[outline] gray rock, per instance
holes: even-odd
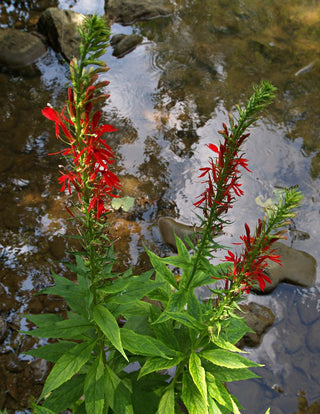
[[[273,246],[275,253],[281,256],[281,261],[282,265],[279,265],[271,261],[266,271],[272,282],[271,284],[267,283],[264,293],[268,293],[274,290],[279,283],[284,282],[303,287],[311,287],[314,282],[316,274],[316,261],[314,257],[306,252],[294,249],[280,242],[275,242]],[[252,290],[258,293],[262,293],[258,287]]]
[[[37,25],[38,31],[45,36],[53,49],[57,52],[61,53],[64,58],[69,62],[74,56],[79,57],[79,47],[81,39],[77,29],[83,21],[84,15],[68,10],[63,10],[52,7],[45,10],[41,15]]]
[[[310,295],[309,294],[308,298],[303,300],[297,301],[297,311],[299,315],[300,319],[305,325],[309,325],[313,323],[319,316],[319,309],[318,311],[319,303],[319,299],[316,295],[316,297],[310,297]]]
[[[238,344],[239,347],[247,346],[252,347],[258,346],[260,343],[262,334],[274,323],[275,317],[272,311],[268,308],[262,305],[252,302],[247,305],[244,304],[240,305],[242,312],[236,311],[239,315],[243,317],[245,322],[254,332],[249,332],[242,338]]]
[[[106,0],[106,7],[105,5],[106,13],[109,15],[110,19],[123,24],[128,25],[137,21],[142,20],[146,20],[169,15],[173,12],[173,6],[169,0]]]
[[[163,242],[169,245],[173,248],[173,250],[177,251],[176,243],[175,238],[175,233],[180,239],[184,240],[186,236],[190,238],[194,242],[199,235],[196,231],[201,231],[197,228],[195,226],[191,226],[180,223],[170,217],[161,217],[158,221],[158,225],[161,235]]]
[[[143,38],[140,36],[135,34],[131,35],[117,34],[112,37],[111,42],[110,42],[112,47],[113,45],[113,55],[119,58],[124,56],[136,48],[136,46],[140,44],[142,42]]]
[[[31,67],[34,63],[46,53],[46,47],[39,37],[30,33],[9,28],[0,30],[0,66],[10,70],[21,72],[23,73],[24,69]]]

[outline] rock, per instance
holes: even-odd
[[[45,10],[40,16],[37,27],[39,32],[45,36],[53,49],[57,52],[62,54],[62,55],[67,61],[71,60],[73,56],[79,57],[79,47],[81,39],[77,29],[83,21],[84,15],[68,10],[64,10],[52,7]]]
[[[46,360],[42,359],[36,359],[30,363],[30,366],[32,370],[33,378],[34,382],[37,383],[43,384],[50,368],[48,363]]]
[[[169,0],[106,0],[106,4],[105,9],[111,20],[127,25],[131,24],[139,20],[146,20],[169,15],[173,12],[173,7]]]
[[[8,371],[15,373],[22,372],[25,366],[25,363],[18,358],[15,353],[11,353],[8,358],[8,360],[6,363],[6,367]]]
[[[158,221],[158,225],[161,235],[163,242],[169,245],[177,252],[177,249],[174,235],[176,235],[184,241],[184,239],[187,235],[192,241],[196,241],[196,239],[200,235],[195,231],[200,231],[200,229],[193,226],[186,225],[178,222],[173,219],[174,218],[168,217],[161,217]],[[185,243],[187,247],[189,246]]]
[[[306,252],[294,249],[280,242],[275,242],[273,246],[275,253],[281,256],[282,265],[279,265],[273,262],[269,262],[269,266],[266,271],[272,282],[271,284],[267,283],[265,288],[264,293],[271,293],[279,283],[284,282],[304,287],[309,287],[313,285],[316,274],[316,262],[315,258]],[[255,293],[262,293],[258,286],[252,289]]]
[[[112,37],[111,42],[110,42],[113,47],[113,56],[120,58],[124,56],[136,48],[136,46],[142,42],[143,38],[140,36],[135,34],[131,35],[117,34]]]
[[[30,33],[9,28],[0,30],[0,66],[1,66],[8,70],[16,71],[20,73],[34,74],[39,72],[33,64],[46,53],[46,47],[39,37]]]
[[[7,325],[5,320],[1,317],[0,318],[0,343],[4,340],[7,335]]]
[[[236,313],[243,317],[245,322],[254,332],[249,332],[245,334],[243,338],[239,341],[238,345],[240,348],[244,346],[254,347],[260,344],[262,334],[274,323],[275,317],[272,311],[268,308],[262,305],[252,302],[247,305],[244,304],[240,305],[242,312],[236,310]]]

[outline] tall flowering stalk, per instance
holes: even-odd
[[[70,64],[70,71],[72,86],[68,88],[68,101],[60,114],[50,106],[45,108],[41,111],[45,117],[55,122],[56,132],[56,137],[67,144],[67,148],[61,151],[62,155],[68,160],[68,164],[61,173],[59,181],[62,186],[61,191],[68,189],[69,195],[74,188],[78,194],[82,213],[94,211],[97,218],[107,211],[105,201],[108,196],[115,197],[115,191],[121,188],[119,178],[108,168],[114,161],[114,154],[104,138],[103,134],[116,131],[116,128],[108,124],[100,124],[102,114],[101,110],[95,110],[95,104],[100,103],[107,99],[110,95],[101,93],[101,89],[107,86],[109,81],[98,81],[98,75],[109,70],[105,62],[97,59],[105,53],[109,31],[104,21],[94,16],[91,22],[87,17],[81,30],[83,41],[80,50],[80,60],[74,57]],[[95,69],[90,65],[97,65]]]
[[[107,236],[105,217],[108,210],[108,198],[117,196],[120,185],[119,178],[109,169],[114,162],[114,155],[103,135],[116,130],[112,125],[100,124],[102,113],[95,106],[109,97],[102,90],[109,82],[99,81],[98,75],[108,70],[104,62],[98,59],[105,52],[109,31],[103,18],[94,16],[86,18],[80,32],[82,40],[79,60],[75,58],[70,63],[71,84],[65,106],[60,113],[49,106],[43,109],[43,115],[55,123],[56,136],[67,146],[60,152],[67,163],[60,171],[61,190],[77,196],[67,208],[79,233],[82,249],[75,253],[76,262],[67,264],[76,274],[75,282],[53,273],[55,285],[44,289],[41,293],[60,295],[69,307],[66,317],[53,314],[29,315],[28,319],[39,327],[26,333],[36,337],[52,338],[56,341],[39,348],[30,350],[29,355],[46,359],[54,364],[34,410],[36,414],[57,414],[70,410],[74,414],[182,414],[240,414],[240,404],[225,386],[226,382],[257,377],[247,368],[260,366],[241,356],[236,344],[248,330],[244,322],[233,311],[243,292],[248,292],[255,283],[262,289],[269,280],[264,271],[268,260],[280,261],[271,248],[273,242],[283,237],[282,228],[293,215],[292,209],[298,206],[302,196],[295,190],[289,190],[280,195],[278,202],[257,225],[253,233],[245,223],[246,234],[241,237],[243,251],[237,254],[228,251],[223,262],[215,266],[210,261],[215,251],[221,248],[214,238],[228,223],[226,215],[237,197],[243,194],[240,181],[241,168],[248,170],[248,163],[240,149],[249,135],[245,131],[256,119],[258,113],[273,99],[274,89],[267,81],[256,87],[245,109],[237,107],[238,117],[236,123],[230,115],[230,128],[223,124],[222,141],[219,145],[209,144],[209,151],[215,155],[209,159],[209,165],[201,169],[200,177],[206,187],[194,205],[201,211],[201,233],[197,243],[187,240],[190,249],[176,236],[178,254],[162,258],[147,250],[153,268],[137,277],[130,269],[122,274],[113,273],[113,244]],[[219,279],[225,282],[225,289],[212,289],[212,297],[207,301],[199,301],[195,293],[196,287],[207,286]],[[180,268],[179,278],[167,265]],[[173,370],[172,376],[162,375],[168,368]]]

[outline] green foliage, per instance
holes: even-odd
[[[225,194],[221,194],[224,183],[229,181],[230,167],[243,158],[220,160],[219,169],[224,161],[226,166],[220,169],[222,180],[216,189],[217,202],[212,204],[211,209],[204,208],[201,233],[194,243],[187,239],[189,250],[182,239],[175,236],[177,254],[162,258],[146,248],[152,269],[137,276],[130,269],[122,274],[113,273],[114,258],[113,244],[106,235],[106,222],[93,214],[88,206],[90,197],[86,194],[79,209],[81,214],[74,218],[81,233],[82,251],[75,253],[75,262],[67,265],[78,277],[75,282],[53,273],[54,285],[45,289],[40,293],[58,295],[63,298],[70,309],[66,318],[55,314],[28,315],[28,319],[39,327],[24,333],[32,336],[57,339],[57,341],[29,351],[28,355],[55,363],[46,381],[34,412],[40,414],[59,413],[69,409],[76,414],[178,414],[187,409],[189,414],[240,414],[241,405],[228,391],[224,383],[259,377],[249,369],[262,366],[238,354],[236,343],[250,330],[235,311],[242,292],[246,274],[240,270],[234,278],[232,271],[241,260],[237,258],[213,266],[212,259],[215,249],[222,248],[214,240],[214,228],[228,223],[218,215]],[[70,66],[71,78],[75,99],[75,129],[79,146],[83,135],[83,120],[87,114],[86,105],[99,102],[99,96],[88,97],[86,88],[96,83],[96,75],[106,70],[104,62],[99,60],[107,44],[109,30],[102,18],[94,16],[86,19],[80,33],[83,41],[80,50],[80,60],[73,59]],[[245,108],[236,107],[239,118],[230,117],[230,130],[225,126],[221,134],[231,146],[245,140],[244,131],[257,119],[257,115],[272,101],[275,89],[269,82],[263,82],[254,88],[254,92]],[[281,237],[280,233],[273,234],[274,230],[283,227],[301,201],[301,194],[293,189],[278,195],[277,204],[267,210],[265,218],[260,222],[252,265],[265,246],[262,242]],[[225,282],[225,289],[211,288],[212,296],[206,301],[199,300],[195,293],[196,288],[209,285],[218,280]],[[100,92],[105,83],[95,84],[95,90]],[[212,182],[208,179],[210,191],[210,197],[214,195]],[[81,172],[83,180],[87,180],[85,167]],[[227,186],[228,191],[239,178],[233,176],[234,182]],[[97,67],[87,69],[88,64]],[[212,151],[220,151],[214,146]],[[206,192],[204,200],[208,201]]]

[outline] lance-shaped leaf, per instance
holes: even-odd
[[[171,294],[170,298],[167,305],[166,309],[154,323],[159,323],[164,322],[169,319],[170,319],[170,316],[166,313],[169,312],[180,312],[184,307],[187,302],[188,293],[186,289],[181,289]]]
[[[146,249],[146,251],[149,257],[151,263],[154,269],[161,278],[177,289],[179,288],[176,280],[173,274],[167,267],[163,262],[161,258],[160,258],[152,252],[150,250]]]
[[[45,328],[44,326],[34,330],[21,332],[35,337],[54,338],[75,339],[75,340],[83,338],[83,334],[94,327],[91,323],[86,320],[82,319],[68,319],[49,324]]]
[[[54,363],[65,353],[72,349],[73,347],[77,345],[77,343],[69,341],[62,341],[60,342],[54,343],[42,346],[42,347],[25,352],[25,354],[33,356],[39,358],[41,358]]]
[[[258,367],[262,365],[256,363],[235,353],[222,349],[215,349],[211,350],[201,351],[199,354],[203,359],[204,358],[216,365],[234,369],[240,368],[253,367]]]
[[[133,353],[137,355],[152,356],[160,356],[166,359],[171,359],[176,356],[176,352],[170,348],[165,344],[159,340],[150,336],[146,335],[138,334],[128,329],[123,328],[119,331],[121,332],[121,337],[124,348]]]
[[[100,304],[95,307],[93,311],[94,319],[97,324],[107,338],[112,344],[123,356],[127,360],[128,360],[123,348],[120,335],[120,329],[116,320],[110,311],[103,305]]]
[[[208,406],[206,400],[202,396],[192,379],[189,373],[184,372],[183,376],[182,385],[182,399],[187,409],[189,414],[208,414]]]
[[[226,388],[220,381],[217,381],[213,375],[207,372],[206,373],[207,386],[209,395],[221,405],[225,407],[235,414],[241,414],[237,405],[235,401]]]
[[[175,406],[174,391],[174,387],[170,386],[169,387],[165,392],[161,398],[158,409],[156,414],[175,414]]]
[[[166,312],[166,315],[175,320],[190,328],[200,331],[204,330],[206,327],[206,325],[202,323],[197,321],[194,317],[185,312]]]
[[[83,365],[90,359],[92,351],[97,341],[91,341],[89,342],[85,342],[78,344],[60,358],[54,366],[49,375],[44,386],[40,399],[50,392],[54,390],[67,381],[74,375],[79,372]]]
[[[43,406],[49,409],[54,411],[56,413],[60,413],[71,407],[74,402],[78,401],[83,394],[84,384],[85,375],[76,375],[56,389],[52,392],[51,392],[49,397],[44,400]]]
[[[177,365],[184,359],[184,355],[183,354],[179,354],[179,355],[171,359],[163,358],[159,356],[151,357],[147,358],[145,363],[140,370],[138,378],[139,379],[145,375],[150,374],[148,373],[169,369]]]
[[[189,359],[189,371],[194,382],[206,403],[207,403],[207,387],[204,368],[201,365],[201,361],[197,354],[194,352],[192,352]]]
[[[104,385],[105,381],[104,376],[104,366],[102,352],[89,368],[86,377],[84,386],[85,404],[86,409],[87,413],[94,414],[103,414],[104,410],[104,397],[105,389]]]

